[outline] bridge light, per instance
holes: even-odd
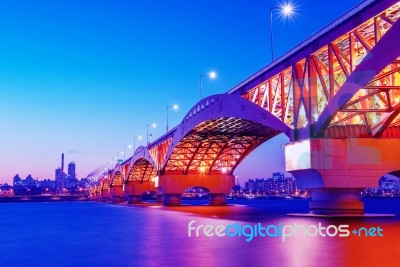
[[[289,1],[288,2],[280,4],[279,6],[273,7],[270,8],[270,35],[271,55],[271,60],[274,61],[274,55],[273,36],[273,29],[272,24],[273,20],[272,18],[273,10],[277,10],[279,13],[279,15],[285,18],[288,18],[295,14],[295,5]]]
[[[208,75],[210,79],[215,79],[217,77],[217,73],[213,70],[209,72]]]
[[[168,114],[169,108],[172,108],[173,110],[177,110],[178,109],[178,105],[176,104],[172,105],[168,105],[166,108],[166,132],[170,131],[169,130],[169,112]]]
[[[294,12],[294,7],[292,3],[289,2],[284,4],[281,7],[281,14],[286,17],[292,15]]]
[[[146,144],[148,147],[150,143],[149,142],[149,136],[152,136],[152,134],[149,134],[149,127],[151,126],[152,128],[156,128],[156,124],[154,123],[150,124],[152,125],[148,124],[147,125],[147,130],[146,135],[147,137]]]
[[[227,168],[226,167],[222,167],[221,170],[222,173],[226,173],[227,172]]]
[[[217,75],[216,71],[213,70],[211,71],[206,74],[200,74],[200,97],[201,101],[203,99],[202,86],[202,82],[203,76],[207,75],[210,80],[214,80],[217,76]]]
[[[205,172],[205,167],[203,166],[202,165],[199,169],[200,172],[203,173]]]

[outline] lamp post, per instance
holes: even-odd
[[[213,80],[217,77],[217,73],[214,71],[210,71],[209,73],[205,74],[200,74],[200,97],[201,101],[203,97],[202,94],[202,84],[203,76],[207,75],[209,79]]]
[[[273,28],[272,24],[273,20],[273,10],[279,10],[281,16],[286,17],[290,17],[294,12],[294,7],[292,3],[288,2],[278,7],[271,7],[270,10],[270,36],[271,56],[271,61],[274,61],[274,56],[273,37]]]
[[[135,154],[136,148],[136,139],[141,140],[142,138],[142,136],[134,136],[134,141],[133,146],[134,152]]]
[[[172,106],[170,105],[165,108],[167,109],[166,116],[166,132],[168,132],[169,128],[169,119],[168,114],[169,108],[173,108],[171,109],[176,110],[178,109],[178,105],[176,104],[172,105]]]
[[[133,147],[131,145],[128,145],[124,146],[124,152],[123,150],[124,158],[124,162],[126,158],[126,148],[130,149]]]
[[[147,124],[147,136],[146,143],[148,147],[149,145],[149,126],[151,126],[153,128],[157,127],[156,126],[156,124],[154,123],[150,124]]]

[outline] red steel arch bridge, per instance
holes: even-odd
[[[366,0],[276,60],[224,94],[210,96],[202,100],[189,110],[179,125],[147,146],[138,148],[130,158],[105,174],[89,192],[93,199],[112,198],[115,202],[126,197],[130,203],[139,202],[142,192],[153,189],[162,195],[164,205],[179,205],[179,195],[188,187],[201,186],[210,189],[211,205],[220,205],[226,203],[226,195],[234,184],[233,172],[243,159],[261,144],[281,133],[287,135],[290,141],[285,147],[286,169],[294,175],[299,185],[312,191],[311,211],[316,213],[363,212],[363,204],[360,198],[360,189],[367,187],[375,187],[380,177],[388,173],[397,175],[400,165],[400,146],[400,2],[392,0]]]

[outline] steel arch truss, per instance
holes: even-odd
[[[130,182],[139,183],[147,183],[151,182],[153,177],[154,178],[157,174],[157,172],[153,165],[147,160],[143,158],[139,158],[133,165],[128,175],[128,177],[126,183],[132,183]]]
[[[102,180],[101,178],[100,185],[100,190],[103,191],[103,190],[108,191],[110,188],[110,183],[108,178],[103,178]]]
[[[399,126],[400,118],[399,112],[400,94],[400,47],[399,28],[400,6],[398,2],[366,20],[360,15],[361,20],[360,25],[336,38],[331,42],[319,48],[313,47],[314,51],[281,71],[268,78],[241,96],[257,104],[268,111],[295,130],[315,125],[315,127],[310,127],[310,137],[333,136],[336,127],[355,126],[363,130],[355,135],[372,136],[378,136],[388,127]],[[356,134],[348,131],[344,135],[349,136]]]
[[[122,173],[119,171],[118,171],[113,175],[110,185],[110,187],[122,187],[123,185],[123,181],[124,181]]]
[[[175,130],[170,146],[165,156],[165,162],[160,171],[161,174],[194,174],[198,173],[213,174],[217,174],[221,173],[232,174],[237,165],[242,161],[245,156],[262,143],[278,134],[283,133],[291,137],[291,129],[275,117],[251,102],[238,96],[229,94],[222,95],[214,95],[202,100],[191,109],[180,124]]]
[[[280,132],[254,122],[236,118],[220,118],[203,122],[190,132],[178,143],[170,157],[165,167],[165,173],[172,173],[188,174],[203,173],[210,174],[219,173],[225,173],[232,174],[233,171],[243,158],[255,148],[265,141],[279,134]]]

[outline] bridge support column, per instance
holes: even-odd
[[[120,203],[125,201],[126,197],[125,198],[125,193],[123,191],[123,187],[121,186],[117,186],[115,187],[111,187],[110,190],[111,201],[114,203]]]
[[[110,201],[110,194],[109,189],[105,189],[101,190],[101,201],[106,202],[106,201]]]
[[[111,196],[111,202],[116,203],[120,203],[126,201],[126,197],[124,196]]]
[[[312,198],[309,204],[310,209],[310,213],[317,214],[364,214],[364,204],[361,198],[361,193],[362,189],[348,188],[322,188],[320,189],[311,189],[311,196]]]
[[[128,204],[136,204],[141,202],[141,195],[128,195],[127,198]]]
[[[179,206],[181,204],[180,200],[181,194],[163,194],[162,199],[162,204],[165,206]]]
[[[226,205],[226,194],[228,194],[234,185],[234,176],[226,174],[203,174],[194,174],[180,175],[168,174],[159,176],[159,185],[162,190],[163,194],[163,205],[180,205],[180,195],[187,189],[191,187],[199,186],[207,188],[210,192],[210,205]]]
[[[149,190],[150,185],[146,183],[140,183],[134,182],[132,181],[125,184],[124,188],[125,194],[127,198],[129,204],[136,204],[141,202],[143,193]]]
[[[310,189],[312,199],[310,203],[310,213],[333,214],[353,213],[359,214],[364,212],[364,206],[361,197],[361,189],[369,187],[377,187],[379,179],[386,174],[393,172],[398,171],[400,167],[400,153],[394,153],[392,152],[400,150],[400,143],[398,139],[380,138],[349,138],[341,139],[322,138],[318,139],[308,139],[288,144],[285,148],[286,170],[293,174],[299,187]]]
[[[216,193],[210,193],[210,205],[213,206],[222,206],[227,204],[227,199],[226,194]]]

